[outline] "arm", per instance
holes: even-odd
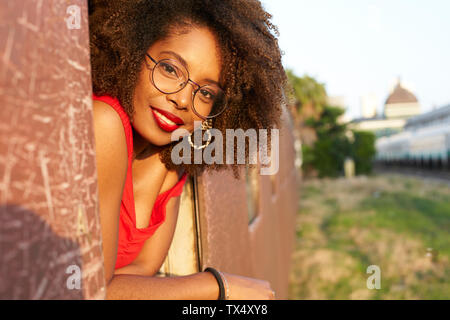
[[[102,236],[102,247],[104,259],[104,263],[105,281],[107,286],[113,275],[117,254],[120,205],[126,176],[127,166],[127,150],[125,134],[121,120],[117,113],[108,105],[100,101],[95,100],[93,104],[94,126],[96,153],[98,186],[99,208]]]
[[[114,275],[107,289],[107,299],[131,299],[136,300],[140,299],[145,300],[151,299],[160,300],[217,300],[219,296],[219,288],[216,280],[210,272],[201,272],[192,275],[184,276],[163,278],[128,274],[124,274]],[[260,280],[224,273],[223,272],[229,287],[229,300],[265,300],[274,299],[270,285],[267,281]]]
[[[219,289],[216,281],[213,275],[208,272],[203,272],[192,275],[177,277],[169,277],[165,278],[124,274],[114,275],[114,276],[108,287],[107,294],[107,299],[140,299],[147,300],[151,299],[160,300],[217,300],[219,296]]]

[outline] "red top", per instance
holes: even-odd
[[[147,239],[152,236],[159,226],[164,222],[166,214],[166,204],[171,197],[175,197],[181,195],[183,187],[187,177],[186,172],[172,188],[158,195],[155,201],[151,214],[150,222],[148,228],[136,228],[136,222],[134,198],[133,194],[132,171],[133,143],[133,138],[131,125],[127,114],[117,99],[109,96],[102,96],[100,97],[93,95],[93,99],[102,101],[113,107],[120,117],[124,127],[127,144],[128,156],[128,166],[126,180],[120,207],[119,235],[117,259],[115,269],[123,267],[131,263],[138,255]]]

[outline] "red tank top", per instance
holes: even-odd
[[[169,199],[180,195],[187,177],[186,172],[172,188],[158,195],[155,201],[151,214],[149,226],[146,228],[136,228],[136,222],[134,198],[133,194],[132,171],[133,143],[133,138],[131,125],[127,114],[121,105],[118,99],[107,96],[98,97],[94,94],[92,99],[102,101],[113,107],[120,117],[124,127],[127,145],[128,155],[128,166],[126,180],[120,207],[119,235],[117,259],[115,269],[123,267],[131,263],[138,255],[147,239],[154,234],[157,229],[164,222],[166,214],[166,205]]]

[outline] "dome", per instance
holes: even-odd
[[[409,103],[417,103],[418,101],[416,97],[413,93],[401,86],[401,83],[399,82],[393,91],[387,99],[385,104]]]

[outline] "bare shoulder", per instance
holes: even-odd
[[[122,122],[118,113],[108,104],[102,101],[97,100],[93,100],[93,107],[94,125],[99,129],[107,129],[107,134],[115,134],[124,133]]]
[[[115,146],[116,151],[123,151],[127,152],[126,143],[126,138],[124,128],[122,122],[119,115],[111,106],[104,102],[96,100],[94,100],[93,105],[94,126],[95,130],[96,139],[106,143],[96,147]]]
[[[93,105],[94,126],[96,146],[96,153],[98,165],[106,169],[105,175],[113,174],[117,179],[120,172],[119,177],[123,176],[126,172],[128,157],[127,145],[125,133],[123,125],[119,115],[111,106],[104,102],[96,100],[94,100]],[[100,172],[102,168],[98,168]]]

